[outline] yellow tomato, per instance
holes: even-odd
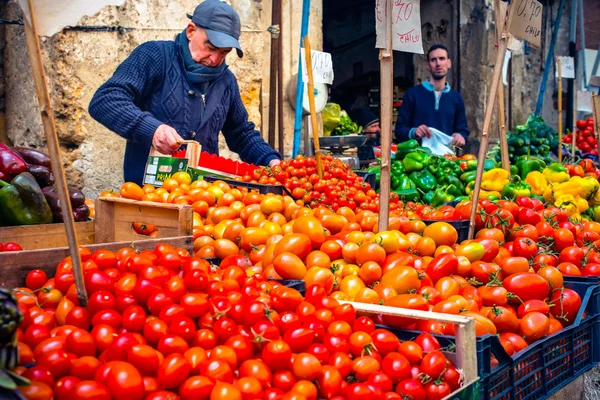
[[[347,295],[350,301],[354,301],[357,294],[366,287],[364,283],[358,276],[354,275],[349,275],[342,279],[342,281],[340,284],[340,290]]]
[[[190,174],[186,172],[180,171],[172,175],[172,179],[176,180],[180,185],[183,184],[189,185],[193,182],[192,181]]]

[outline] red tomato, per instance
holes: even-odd
[[[191,369],[191,365],[182,354],[174,353],[165,357],[158,370],[157,377],[158,381],[163,388],[171,389],[176,387],[183,383],[187,379]],[[202,373],[201,375],[210,377],[207,373]]]

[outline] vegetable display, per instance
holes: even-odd
[[[576,125],[577,129],[575,135],[576,147],[581,153],[595,155],[593,156],[598,156],[598,149],[597,140],[594,131],[595,122],[593,118],[589,118],[586,120],[577,120]],[[571,149],[570,145],[573,143],[573,133],[563,135],[563,143],[569,145],[569,153]]]
[[[331,133],[332,136],[342,136],[356,134],[360,133],[359,126],[354,122],[353,122],[345,111],[342,111],[340,115],[340,123],[335,127]]]
[[[47,155],[36,150],[20,147],[11,148],[0,142],[0,226],[44,224],[63,221],[58,195],[56,191],[54,175],[51,171],[50,159]],[[90,214],[89,207],[85,203],[85,197],[82,192],[72,187],[68,187],[75,221],[84,221],[89,219]]]

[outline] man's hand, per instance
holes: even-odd
[[[152,144],[156,150],[162,154],[169,155],[174,153],[180,146],[177,142],[182,140],[179,134],[171,127],[162,123],[156,130],[153,137]]]
[[[274,159],[269,162],[269,166],[272,167],[281,163],[281,160],[277,159]]]
[[[465,141],[464,137],[458,133],[454,133],[452,136],[454,140],[453,141],[451,144],[454,146],[456,146],[460,147],[464,146],[466,142]]]
[[[429,138],[433,135],[429,129],[426,125],[422,125],[418,127],[417,127],[415,131],[415,137],[420,138],[424,138],[422,137]]]

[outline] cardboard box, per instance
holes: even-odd
[[[161,186],[162,182],[177,172],[186,171],[188,166],[188,160],[184,158],[176,158],[164,156],[151,156],[148,157],[143,183],[146,184],[150,184],[156,186]]]

